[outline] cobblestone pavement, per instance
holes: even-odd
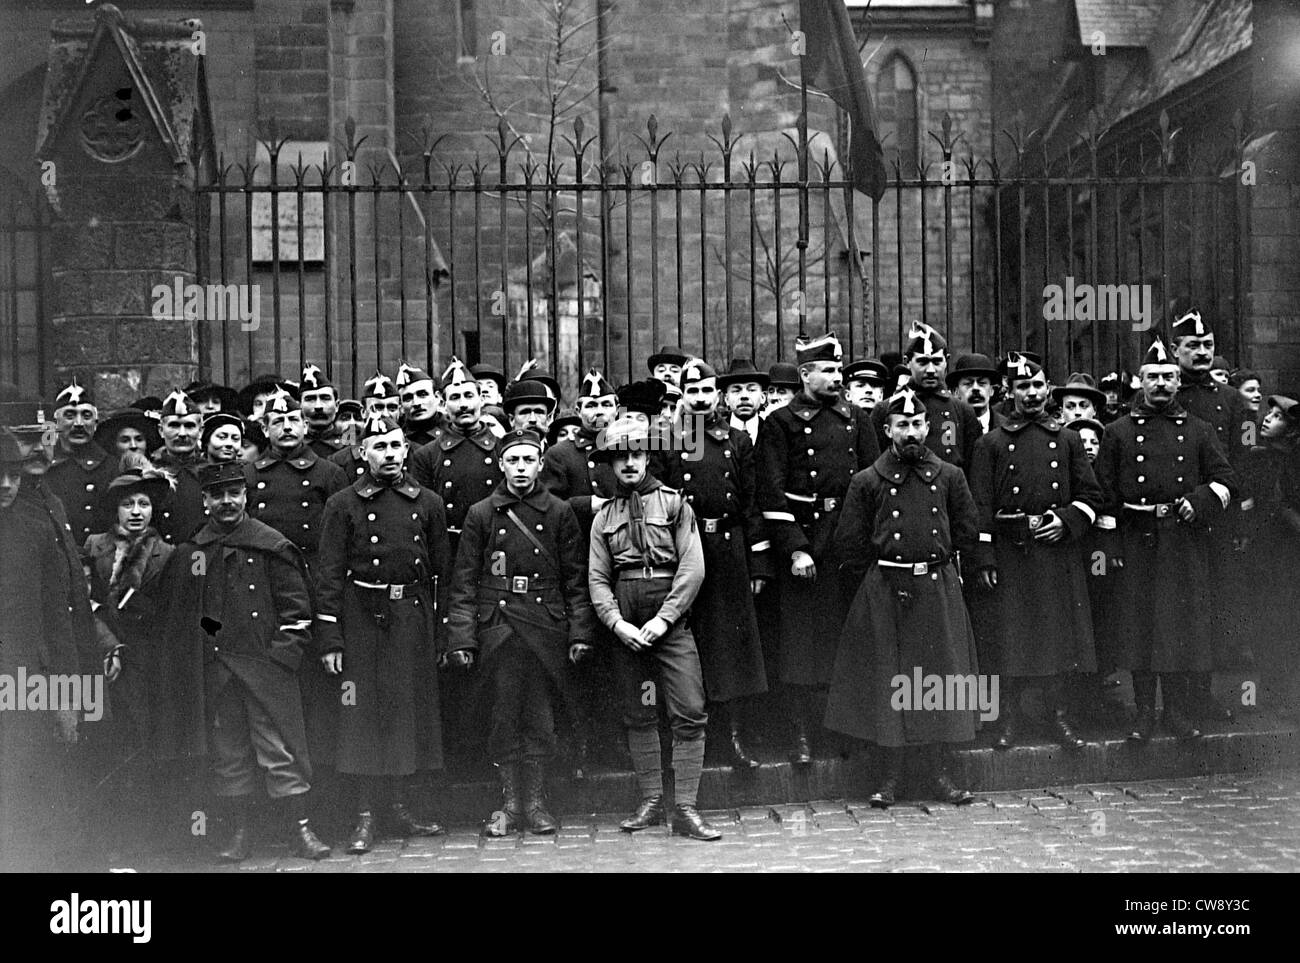
[[[617,830],[618,814],[565,817],[559,836],[485,840],[471,827],[458,827],[443,838],[379,842],[373,852],[361,857],[337,855],[315,864],[288,856],[287,848],[273,846],[238,867],[217,867],[200,854],[152,858],[132,864],[137,871],[223,872],[573,872],[640,871],[662,872],[1021,871],[1036,872],[1191,871],[1295,872],[1300,866],[1300,773],[1286,771],[980,794],[973,806],[900,805],[886,812],[869,809],[864,800],[832,801],[709,812],[708,817],[726,835],[713,844],[673,837],[663,828],[630,835]]]

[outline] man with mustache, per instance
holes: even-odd
[[[1212,667],[1211,592],[1213,538],[1207,527],[1223,517],[1238,483],[1210,424],[1190,415],[1177,400],[1180,381],[1179,363],[1158,337],[1149,348],[1140,370],[1141,394],[1132,412],[1107,426],[1096,466],[1104,494],[1104,508],[1097,525],[1110,533],[1107,562],[1120,573],[1114,603],[1119,667],[1131,670],[1138,715],[1128,739],[1145,743],[1154,732],[1156,684],[1164,690],[1164,727],[1179,739],[1199,736],[1189,689],[1193,673],[1208,673]]]
[[[169,642],[158,653],[161,684],[158,727],[163,756],[202,754],[206,748],[220,812],[231,833],[218,858],[225,862],[241,862],[251,854],[250,817],[260,768],[267,793],[285,809],[293,855],[314,861],[330,854],[309,825],[306,801],[311,779],[297,673],[301,659],[311,648],[312,612],[301,553],[284,536],[248,515],[245,465],[236,461],[203,465],[197,478],[208,519],[198,532],[177,548],[166,566],[159,596],[170,600],[167,622],[159,636]]]
[[[848,404],[841,392],[841,347],[833,334],[795,341],[801,390],[788,404],[767,415],[759,435],[757,501],[773,546],[772,565],[777,570],[781,596],[780,627],[780,672],[792,734],[792,759],[799,765],[812,761],[810,737],[817,693],[830,682],[847,602],[838,569],[830,553],[844,498],[852,476],[875,462],[879,449],[869,413]]]
[[[59,437],[44,479],[48,489],[62,501],[75,542],[80,545],[92,534],[105,530],[113,520],[105,511],[99,496],[117,474],[117,456],[111,456],[93,440],[98,422],[98,411],[90,391],[74,381],[56,395],[53,414]]]
[[[732,766],[747,769],[759,767],[747,746],[745,712],[748,700],[767,691],[761,642],[753,602],[771,576],[767,541],[755,499],[756,473],[753,448],[746,433],[732,427],[719,409],[718,376],[703,360],[691,359],[681,371],[685,409],[673,431],[674,449],[654,459],[654,473],[663,483],[682,492],[696,514],[705,558],[705,579],[691,611],[691,627],[701,657],[708,701],[722,710],[729,727]]]
[[[670,820],[673,833],[708,842],[721,836],[695,808],[704,759],[707,716],[700,661],[687,616],[704,580],[704,558],[694,512],[682,494],[665,486],[649,472],[648,449],[652,446],[651,429],[639,418],[625,415],[604,432],[597,448],[600,459],[609,459],[616,481],[615,495],[599,509],[593,522],[589,554],[589,589],[595,613],[617,640],[613,653],[627,739],[642,799],[635,814],[619,823],[624,832],[636,832],[665,822],[658,705],[663,700],[671,729],[675,806]]]
[[[930,797],[957,805],[970,804],[974,795],[955,786],[945,771],[943,745],[970,741],[974,736],[974,708],[921,706],[919,692],[900,705],[894,679],[933,674],[943,677],[966,676],[978,671],[974,644],[954,560],[957,551],[970,552],[978,545],[978,516],[963,473],[941,459],[924,443],[930,432],[925,405],[913,391],[904,388],[884,403],[890,447],[852,479],[835,535],[833,555],[856,581],[854,598],[842,627],[826,714],[826,727],[879,746],[881,776],[877,791],[868,800],[873,807],[887,808],[895,803],[907,754],[911,754],[931,789]]]
[[[993,399],[993,385],[1001,380],[1001,375],[988,356],[981,354],[969,354],[959,357],[952,371],[947,374],[946,381],[949,389],[957,399],[966,403],[976,412],[983,435],[1004,423],[1005,416],[993,410],[991,403]]]
[[[446,408],[446,425],[434,430],[432,440],[415,451],[411,466],[412,477],[421,485],[437,493],[444,500],[453,553],[456,548],[463,521],[471,505],[490,495],[503,477],[495,455],[496,435],[482,414],[483,400],[477,380],[458,359],[453,358],[443,376],[443,395]]]
[[[161,513],[155,515],[155,524],[163,538],[170,544],[177,544],[193,535],[206,520],[201,488],[198,481],[198,470],[205,462],[201,448],[202,414],[190,398],[177,388],[165,397],[160,413],[160,433],[164,445],[151,457],[154,465],[167,471],[176,483],[170,500],[163,505]]]
[[[926,442],[940,458],[968,472],[972,463],[975,443],[984,431],[971,405],[955,398],[945,385],[948,357],[947,342],[937,331],[921,322],[913,321],[903,356],[910,376],[907,384],[926,407],[930,434]],[[887,447],[889,443],[885,428],[886,418],[884,406],[877,406],[871,413],[880,448]]]
[[[416,449],[434,440],[440,430],[446,423],[441,410],[443,398],[431,375],[422,370],[403,361],[394,380],[399,396],[403,429],[410,445]]]
[[[337,389],[316,364],[310,362],[302,370],[299,388],[302,415],[307,427],[307,444],[320,458],[327,458],[349,446],[336,422],[339,410],[339,398]]]
[[[387,828],[401,837],[440,835],[444,830],[434,821],[420,822],[406,805],[409,779],[418,772],[442,769],[443,745],[436,664],[445,626],[439,616],[439,582],[446,586],[452,563],[443,499],[415,482],[404,469],[409,447],[395,419],[372,415],[363,428],[361,442],[367,466],[366,474],[328,500],[323,517],[316,580],[316,621],[321,663],[340,686],[335,768],[349,779],[356,820],[347,851],[357,855],[371,850],[377,829]],[[375,813],[387,819],[377,827]]]
[[[545,806],[544,769],[556,750],[556,714],[567,686],[566,668],[591,656],[595,625],[587,588],[587,543],[570,506],[538,484],[544,440],[534,427],[515,427],[497,442],[504,480],[490,496],[472,506],[466,518],[456,562],[449,603],[449,664],[468,668],[478,662],[488,724],[488,750],[502,782],[503,806],[485,822],[484,835],[505,836],[522,827],[535,834],[554,834],[559,825]],[[528,383],[524,381],[507,388],[507,406],[511,392]]]
[[[531,379],[512,383],[506,390],[505,396],[500,406],[509,423],[510,429],[531,429],[544,438],[550,418],[556,407],[556,401],[542,382]],[[494,384],[490,379],[479,379],[479,384]]]
[[[1212,327],[1199,310],[1182,304],[1171,327],[1172,344],[1179,368],[1178,404],[1189,414],[1212,425],[1217,440],[1234,472],[1239,472],[1256,435],[1255,421],[1239,392],[1210,376],[1215,363],[1216,340]],[[1226,514],[1215,522],[1210,533],[1210,591],[1214,594],[1210,614],[1215,668],[1226,668],[1240,664],[1240,647],[1248,642],[1243,631],[1244,617],[1239,596],[1234,592],[1235,570],[1241,567],[1242,555],[1234,549],[1234,542],[1246,528],[1243,514],[1254,506],[1249,493],[1235,491]],[[1216,701],[1211,694],[1212,672],[1195,672],[1190,681],[1190,709],[1202,723],[1231,721],[1233,713],[1227,706]]]
[[[1096,667],[1086,568],[1077,544],[1095,522],[1103,498],[1079,436],[1046,412],[1049,385],[1042,367],[1012,352],[1006,369],[1016,408],[1006,422],[979,440],[969,480],[981,517],[980,547],[972,558],[982,587],[994,596],[992,626],[1004,687],[996,749],[1011,748],[1019,737],[1021,690],[1035,684],[1042,692],[1055,740],[1070,751],[1085,745],[1067,711],[1064,676],[1094,672]]]
[[[594,456],[598,435],[608,427],[619,413],[619,396],[614,388],[597,369],[591,367],[581,381],[575,409],[581,423],[577,438],[571,442],[561,441],[546,451],[541,478],[543,484],[555,495],[570,502],[585,532],[589,532],[592,517],[599,504],[592,504],[597,500],[611,497],[614,490],[614,476],[607,463],[598,463]],[[655,400],[652,415],[658,413],[658,403],[662,396],[662,389]]]

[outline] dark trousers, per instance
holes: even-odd
[[[545,760],[554,754],[556,742],[551,687],[543,664],[528,647],[517,640],[509,640],[494,653],[490,689],[492,700],[488,737],[489,754],[494,762],[511,764],[527,760]]]
[[[211,747],[213,755],[212,768],[217,796],[229,797],[250,795],[255,791],[258,766],[265,770],[266,789],[272,798],[282,798],[309,792],[310,771],[304,759],[295,756],[274,724],[270,715],[238,678],[231,678],[220,690],[212,707]]]

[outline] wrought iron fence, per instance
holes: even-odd
[[[49,216],[43,196],[30,177],[21,178],[0,167],[0,360],[0,377],[30,392],[44,395],[47,381],[47,311],[49,286],[48,265]]]

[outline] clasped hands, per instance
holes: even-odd
[[[645,623],[642,627],[638,628],[628,621],[620,619],[615,625],[613,629],[617,639],[634,652],[644,651],[665,635],[670,629],[670,625],[662,618],[655,616]]]

